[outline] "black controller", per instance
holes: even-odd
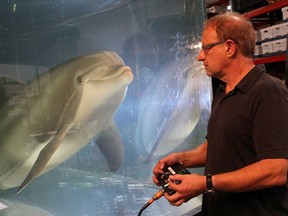
[[[174,194],[176,192],[171,189],[170,190],[169,183],[169,175],[182,174],[190,174],[190,173],[185,167],[178,163],[171,166],[167,167],[163,169],[164,173],[160,175],[157,176],[157,178],[159,182],[165,191],[166,192],[170,195]],[[180,184],[182,182],[178,182],[177,180],[176,184]]]

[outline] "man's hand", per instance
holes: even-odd
[[[172,195],[168,195],[167,193],[164,194],[166,199],[168,200],[171,205],[175,206],[179,206],[185,202],[203,193],[206,189],[206,178],[207,177],[196,174],[185,174],[183,175],[178,174],[174,175],[170,175],[169,178],[169,187],[176,192],[176,193]]]
[[[157,185],[159,186],[159,183],[157,179],[157,176],[164,173],[163,170],[166,167],[168,167],[177,163],[181,163],[180,161],[181,157],[181,153],[173,153],[160,160],[159,161],[155,166],[153,170],[153,174],[154,174],[153,178],[153,182]]]

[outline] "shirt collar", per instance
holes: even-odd
[[[246,75],[235,87],[233,91],[238,90],[244,93],[248,91],[248,90],[262,73],[265,72],[265,71],[261,69],[257,66],[256,66],[252,68]],[[221,91],[225,91],[226,85],[226,83],[220,80],[218,80],[218,89],[219,87]]]
[[[258,67],[256,66],[252,68],[250,72],[248,72],[246,76],[237,84],[235,88],[239,89],[240,91],[244,93],[248,91],[248,90],[255,82],[262,73],[264,73],[265,72]]]

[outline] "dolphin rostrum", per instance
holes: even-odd
[[[17,193],[24,189],[32,180],[60,164],[79,151],[94,138],[100,150],[105,157],[111,171],[116,171],[121,165],[124,159],[124,149],[121,138],[113,118],[114,114],[126,96],[127,88],[133,79],[133,75],[130,67],[124,65],[123,61],[116,53],[109,51],[102,51],[72,59],[42,74],[33,80],[28,86],[7,77],[2,77],[0,81],[0,91],[12,84],[18,88],[23,87],[24,94],[11,97],[4,96],[5,103],[0,103],[0,115],[1,119],[0,126],[0,191],[10,188],[19,186]],[[21,101],[16,108],[22,110],[23,118],[14,118],[8,115],[11,110],[11,101]]]

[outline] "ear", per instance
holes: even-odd
[[[235,54],[237,50],[237,46],[234,42],[233,40],[229,39],[226,41],[226,48],[227,46],[226,51],[227,57],[233,57]]]

